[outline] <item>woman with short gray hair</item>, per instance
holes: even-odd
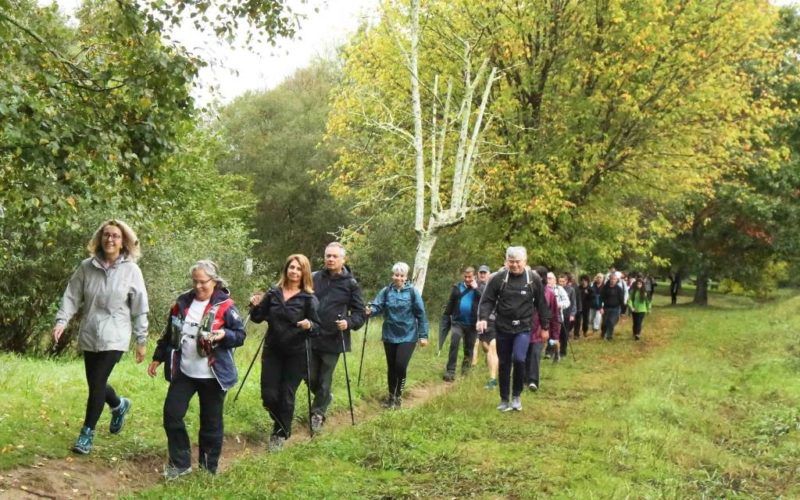
[[[158,343],[148,370],[149,376],[154,377],[160,364],[165,363],[164,376],[170,383],[163,407],[163,423],[167,438],[169,459],[163,474],[167,480],[176,479],[191,472],[191,446],[184,420],[191,399],[198,393],[200,406],[199,449],[199,467],[212,474],[216,473],[223,443],[223,406],[226,392],[236,384],[238,375],[232,351],[243,344],[246,334],[243,322],[216,264],[210,260],[199,260],[190,269],[192,289],[180,295],[170,310],[169,323]]]
[[[366,315],[384,314],[382,334],[387,363],[388,396],[383,403],[384,407],[394,409],[401,407],[402,395],[407,375],[407,368],[417,343],[423,348],[428,342],[428,322],[420,293],[407,281],[409,266],[403,262],[397,262],[392,268],[392,283],[381,290],[365,310]]]

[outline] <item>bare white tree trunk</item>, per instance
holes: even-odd
[[[426,179],[422,104],[420,92],[419,59],[420,33],[420,0],[411,0],[411,25],[409,31],[410,51],[401,46],[411,77],[411,99],[413,122],[413,136],[392,124],[380,124],[384,130],[406,137],[411,136],[415,159],[415,213],[414,226],[418,241],[412,277],[415,287],[422,293],[425,284],[429,262],[441,229],[461,223],[469,212],[482,208],[471,195],[472,178],[481,135],[485,128],[483,120],[492,87],[497,78],[496,68],[492,68],[487,78],[488,60],[484,60],[476,74],[472,76],[469,44],[465,42],[464,71],[464,93],[457,113],[450,109],[454,82],[448,81],[441,122],[437,120],[438,105],[440,97],[438,93],[439,81],[438,76],[434,79],[430,140],[430,178]],[[442,171],[448,134],[455,123],[459,125],[457,145],[453,155],[454,163],[449,204],[446,208],[441,205],[440,188],[442,184]],[[473,121],[473,98],[480,85],[484,85],[481,102]],[[425,185],[430,186],[427,208]]]

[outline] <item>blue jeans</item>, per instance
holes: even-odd
[[[608,340],[611,340],[613,337],[614,329],[619,320],[620,314],[620,307],[610,307],[604,309],[602,332],[603,337]]]

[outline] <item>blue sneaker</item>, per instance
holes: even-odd
[[[122,429],[125,423],[127,413],[129,412],[132,405],[131,401],[124,397],[120,399],[120,404],[118,408],[112,411],[112,415],[109,430],[110,434],[118,434]]]
[[[84,426],[81,430],[79,435],[73,447],[72,446],[72,451],[79,454],[86,455],[90,453],[93,445],[93,441],[94,431],[88,427]]]

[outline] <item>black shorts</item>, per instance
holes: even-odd
[[[478,333],[478,339],[479,341],[487,344],[496,339],[496,332],[494,322],[488,322],[486,330],[482,333]]]

